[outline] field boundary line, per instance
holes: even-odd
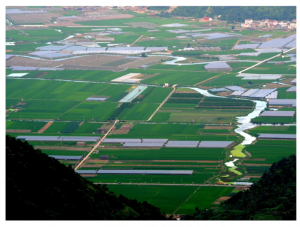
[[[223,75],[218,75],[213,77],[212,77],[200,82],[193,85],[194,86],[196,86],[211,79],[216,78],[220,76],[221,76]]]
[[[241,41],[239,39],[236,44],[233,46],[231,50],[234,50],[235,46],[239,44],[238,43]]]
[[[175,91],[176,89],[176,85],[174,85],[172,86],[173,90],[173,91],[170,92],[170,93],[165,99],[159,106],[155,111],[150,117],[147,121],[150,121],[156,113],[161,107],[168,99]]]
[[[131,45],[134,45],[137,41],[143,37],[143,36],[142,34],[139,38],[134,41]]]
[[[114,124],[111,127],[107,132],[100,140],[92,149],[86,157],[75,167],[74,171],[76,171],[89,157],[94,151],[101,143],[106,137],[110,132],[116,124],[118,121],[119,120],[115,120]]]
[[[56,119],[58,119],[65,114],[71,110],[75,108],[87,100],[83,100],[83,101],[76,105],[70,109],[68,110],[64,113],[57,117]],[[92,95],[92,96],[97,94],[102,91],[111,86],[112,85],[110,85],[106,87]]]
[[[258,63],[243,70],[237,73],[239,74],[244,72],[252,68],[262,64],[265,62],[277,57],[279,57],[281,54],[282,53],[278,54],[270,58],[263,60],[260,62],[258,62]],[[283,52],[284,53],[286,53],[292,50],[296,49],[296,47],[294,47],[290,49]]]
[[[184,203],[185,203],[191,198],[189,197],[193,197],[191,196],[196,193],[200,188],[202,186],[200,186],[192,193],[191,194],[178,208],[171,214],[175,214],[176,211],[179,210],[182,205],[184,205]]]

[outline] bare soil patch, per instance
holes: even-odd
[[[248,178],[261,178],[262,175],[258,176],[259,175],[246,175],[245,178],[247,177]]]
[[[273,164],[263,164],[249,163],[244,163],[245,166],[270,166]]]
[[[6,133],[30,133],[31,131],[31,130],[17,129],[6,129]]]
[[[270,89],[277,88],[286,87],[290,87],[293,85],[284,85],[272,83],[267,83],[265,87],[262,88],[265,89]]]
[[[234,190],[239,190],[240,191],[244,190],[248,190],[248,187],[235,187]]]
[[[225,201],[229,199],[230,198],[232,197],[220,197],[216,200],[219,202]]]

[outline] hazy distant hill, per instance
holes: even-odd
[[[260,19],[281,20],[290,20],[296,19],[296,6],[210,6],[212,7],[204,6],[179,6],[172,11],[172,15],[177,16],[192,17],[201,18],[205,16],[214,18],[214,16],[222,15],[218,20],[227,20],[230,22],[244,22],[245,19],[262,20]]]

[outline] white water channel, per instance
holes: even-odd
[[[258,117],[262,110],[264,110],[267,106],[267,102],[263,101],[251,100],[249,101],[255,102],[255,109],[250,113],[246,116],[237,117],[238,127],[235,131],[237,133],[244,137],[244,141],[240,144],[244,145],[248,145],[252,143],[256,138],[244,132],[244,130],[250,129],[256,126],[255,124],[251,123],[251,119]],[[224,98],[228,98],[223,96],[219,96],[211,94],[206,90],[198,88],[193,88],[189,88],[192,89],[208,97]],[[235,99],[247,100],[249,99],[236,98],[232,98]]]

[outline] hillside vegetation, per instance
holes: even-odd
[[[272,6],[210,6],[212,7],[204,6],[179,6],[173,10],[171,14],[174,16],[179,16],[201,18],[205,16],[214,18],[216,16],[222,15],[217,19],[222,20],[226,20],[230,22],[244,22],[245,19],[262,20],[260,19],[281,20],[292,20],[296,18],[296,6],[284,6],[280,7]]]
[[[223,203],[218,207],[214,209],[210,209],[198,210],[196,207],[196,214],[183,216],[183,219],[188,220],[296,220],[296,155],[292,155],[288,158],[284,158],[271,166],[269,172],[265,172],[261,179],[252,185],[249,190],[241,191]]]
[[[9,220],[162,220],[166,219],[164,215],[160,213],[159,208],[153,206],[145,202],[141,203],[127,198],[121,195],[116,195],[105,186],[96,185],[77,174],[71,167],[67,167],[55,159],[50,157],[39,150],[35,150],[32,146],[27,143],[6,135],[6,219]]]

